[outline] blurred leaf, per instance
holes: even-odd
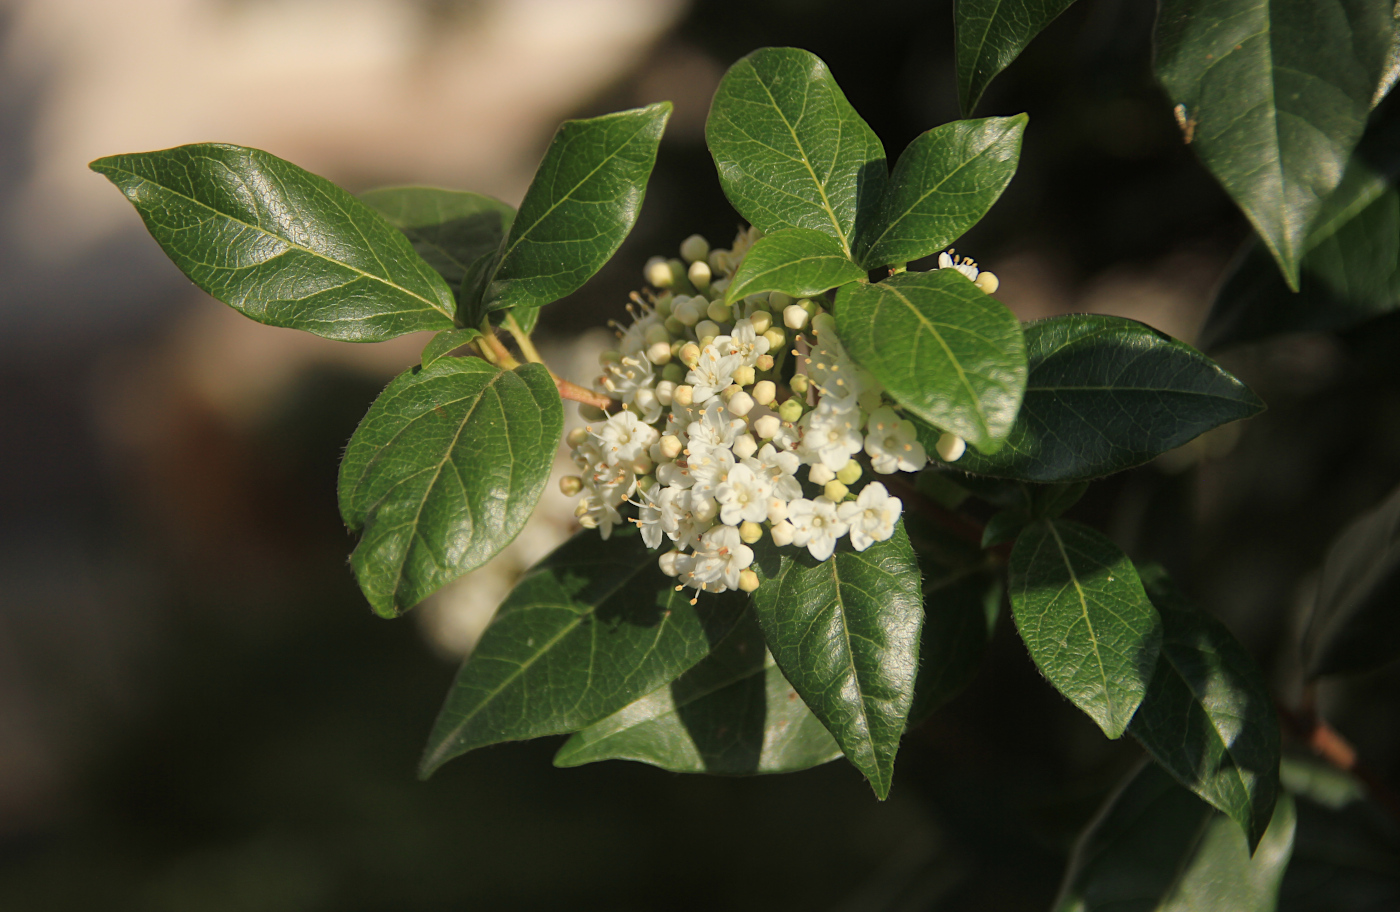
[[[431,367],[433,363],[481,336],[480,332],[472,327],[436,333],[420,354],[420,363],[423,368]]]
[[[302,330],[333,339],[357,342],[381,341],[414,331],[452,329],[456,306],[450,287],[415,251],[407,239],[364,203],[330,182],[263,151],[225,144],[195,144],[155,152],[112,156],[92,162],[90,167],[112,181],[138,210],[151,233],[172,261],[199,287],[257,322]]]
[[[1015,420],[1027,379],[1025,344],[1019,322],[1007,308],[951,268],[924,272],[898,274],[878,283],[845,286],[838,292],[835,307],[838,334],[853,358],[884,385],[892,397],[910,412],[941,429],[950,431],[983,450],[997,449]]]
[[[1202,345],[1213,348],[1260,339],[1282,333],[1344,329],[1400,308],[1400,195],[1395,184],[1400,171],[1400,99],[1392,99],[1377,109],[1336,190],[1328,196],[1309,231],[1302,260],[1299,292],[1291,292],[1258,242],[1251,242],[1219,291],[1201,333]]]
[[[1361,136],[1385,67],[1394,31],[1393,0],[1161,0],[1155,37],[1155,68],[1202,161],[1246,214],[1277,262],[1290,287],[1297,288],[1306,235],[1325,198],[1335,189],[1351,153]]]
[[[1103,535],[1081,524],[1062,520],[1040,520],[1026,527],[1015,542],[1009,562],[1009,593],[1016,625],[1035,663],[1054,687],[1095,720],[1109,738],[1120,738],[1144,697],[1156,663],[1162,638],[1162,624],[1130,560]]]
[[[469,192],[418,186],[377,188],[360,194],[361,199],[407,236],[414,248],[454,289],[459,291],[470,268],[479,261],[496,253],[515,216],[515,210],[507,204],[486,196]]]
[[[706,658],[675,680],[572,736],[555,756],[555,766],[571,767],[607,759],[635,760],[677,772],[702,772],[731,775],[794,772],[840,758],[842,751],[782,675],[765,646],[761,628],[749,613]]]
[[[817,562],[803,549],[775,547],[767,537],[756,547],[754,567],[762,583],[752,595],[752,604],[777,663],[802,699],[831,733],[852,763],[864,774],[881,800],[889,794],[894,760],[911,704],[917,667],[922,605],[919,567],[901,521],[893,537],[856,553],[845,538],[829,560]]]
[[[584,120],[565,121],[558,129],[526,193],[494,269],[484,287],[483,305],[488,312],[512,307],[529,308],[551,303],[580,288],[617,250],[637,219],[663,131],[671,111],[671,103],[664,102]]]
[[[981,543],[982,548],[991,548],[1013,541],[1024,527],[1034,519],[1029,513],[1021,509],[1009,509],[1000,511],[992,515],[984,528]]]
[[[747,252],[726,293],[726,301],[734,302],[750,294],[768,291],[778,291],[794,297],[814,296],[835,287],[867,278],[866,270],[854,263],[842,249],[839,242],[826,233],[810,229],[790,228],[775,232],[760,239]]]
[[[1146,764],[1113,796],[1075,848],[1061,892],[1053,907],[1058,912],[1272,912],[1275,908],[1280,885],[1292,851],[1297,823],[1293,801],[1286,795],[1280,799],[1262,841],[1252,856],[1238,827],[1185,790],[1156,765]]]
[[[920,724],[965,688],[975,676],[994,631],[1003,593],[1002,574],[985,570],[960,570],[932,579],[938,572],[921,558],[920,565],[926,578],[923,587],[924,620],[920,636],[919,665],[909,717],[909,727]]]
[[[1383,665],[1400,657],[1400,524],[1400,488],[1396,489],[1375,509],[1360,516],[1339,535],[1326,554],[1312,616],[1302,642],[1304,665],[1311,676],[1360,671]]]
[[[847,100],[824,63],[810,52],[795,48],[762,48],[737,61],[726,73],[716,91],[706,125],[706,137],[725,194],[741,215],[767,235],[789,227],[819,231],[836,239],[844,256],[851,257],[859,217],[862,226],[878,205],[888,177],[883,144]]]
[[[1256,846],[1271,818],[1277,796],[1280,756],[1279,726],[1267,684],[1250,656],[1222,623],[1193,606],[1158,567],[1146,567],[1141,574],[1146,590],[1163,621],[1162,649],[1146,695],[1128,727],[1156,761],[1194,793],[1234,819],[1243,829],[1252,850]]]
[[[453,358],[401,373],[378,397],[354,433],[341,464],[338,486],[342,518],[361,537],[350,561],[366,597],[379,615],[391,617],[406,611],[440,587],[483,564],[513,540],[531,514],[547,482],[562,431],[563,407],[549,371],[535,363],[507,372],[476,358]]]
[[[1074,0],[956,0],[954,11],[956,62],[960,104],[964,117],[971,114],[991,81],[1014,61],[1035,36],[1072,4]]]
[[[902,264],[943,250],[981,219],[994,204],[1015,174],[1028,115],[951,122],[927,131],[915,139],[901,155],[890,178],[877,219],[856,255],[860,262],[872,269],[883,265]]]
[[[742,591],[701,595],[695,606],[658,567],[656,558],[633,529],[621,529],[605,542],[596,531],[581,531],[526,574],[503,602],[473,653],[462,665],[433,728],[419,771],[425,778],[451,758],[484,745],[576,731],[588,727],[674,679],[706,657],[739,620],[746,604]]]
[[[966,472],[1041,482],[1065,482],[1091,479],[1139,465],[1219,425],[1256,415],[1264,405],[1245,385],[1197,350],[1141,323],[1115,316],[1069,315],[1032,322],[1025,327],[1029,372],[1024,403],[1003,449],[994,455],[969,451],[955,464]]]

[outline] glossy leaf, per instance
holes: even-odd
[[[956,465],[966,472],[1039,482],[1065,482],[1091,479],[1139,465],[1220,425],[1257,414],[1264,405],[1246,386],[1206,356],[1187,345],[1134,320],[1098,315],[1069,315],[1032,322],[1025,327],[1029,372],[1024,403],[1003,449],[994,455],[968,451]]]
[[[1222,623],[1193,606],[1159,568],[1145,568],[1142,578],[1147,592],[1163,621],[1162,647],[1146,696],[1129,724],[1129,732],[1139,740],[1156,761],[1192,792],[1235,820],[1242,827],[1252,850],[1268,826],[1279,790],[1280,739],[1278,722],[1267,685],[1255,662]]]
[[[468,272],[482,260],[494,256],[514,219],[515,210],[507,204],[481,194],[417,186],[378,188],[361,194],[360,198],[408,237],[415,250],[459,293]]]
[[[920,565],[924,570],[924,616],[919,649],[919,668],[914,687],[914,697],[909,716],[911,727],[925,720],[965,688],[975,676],[995,629],[1003,592],[1001,574],[980,570],[945,572],[939,579],[931,561],[921,560]]]
[[[704,660],[673,681],[576,734],[566,742],[555,757],[555,766],[571,767],[607,759],[627,759],[651,764],[672,771],[735,775],[794,772],[841,757],[841,750],[783,677],[765,646],[762,632],[753,616],[748,615]]]
[[[804,550],[757,545],[754,568],[762,580],[751,601],[775,660],[802,699],[827,728],[850,761],[864,774],[880,799],[889,794],[895,755],[911,704],[916,673],[922,609],[919,567],[901,522],[892,538],[856,553],[845,539],[829,560],[817,562]]]
[[[910,412],[941,429],[952,432],[983,450],[995,450],[1011,428],[1021,403],[1027,376],[1026,352],[1020,324],[1008,309],[951,268],[895,275],[879,283],[845,286],[838,294],[835,307],[838,334],[853,358],[884,385],[892,397]]]
[[[1035,36],[1072,4],[1073,0],[957,0],[954,10],[955,52],[960,105],[964,116],[971,114],[990,82],[1014,61]]]
[[[829,289],[867,278],[866,270],[852,261],[830,235],[810,229],[790,228],[763,237],[749,249],[726,292],[726,300],[732,303],[750,294],[777,291],[795,297],[819,295]]]
[[[441,332],[435,335],[424,348],[420,356],[420,363],[423,368],[431,367],[433,363],[481,336],[478,330],[471,327]]]
[[[522,578],[500,607],[476,648],[461,667],[434,726],[419,772],[425,777],[453,757],[484,745],[576,731],[590,726],[671,681],[703,659],[738,622],[746,607],[742,592],[702,595],[695,606],[658,568],[655,552],[648,550],[634,529],[621,529],[605,542],[596,531],[585,530],[566,542]]]
[[[357,342],[381,341],[414,331],[452,329],[456,305],[449,285],[415,252],[408,239],[365,204],[327,180],[263,151],[225,144],[195,144],[155,152],[113,156],[93,161],[89,167],[107,177],[127,196],[169,258],[200,288],[257,322],[302,330],[333,339]]]
[[[809,52],[794,48],[762,48],[731,65],[717,89],[706,124],[706,138],[726,196],[744,218],[769,235],[788,227],[821,231],[837,240],[843,254],[850,257],[858,228],[879,204],[888,174],[882,142],[848,102],[824,62]]]
[[[1102,534],[1077,523],[1061,520],[1042,520],[1027,526],[1015,542],[1009,562],[1009,594],[1016,625],[1036,665],[1054,687],[1092,718],[1109,738],[1120,738],[1145,695],[1157,661],[1162,638],[1162,624],[1130,560]]]
[[[1394,29],[1391,0],[1327,0],[1321,3],[1292,0],[1161,0],[1156,31],[1155,71],[1188,128],[1187,136],[1202,161],[1246,214],[1271,252],[1290,287],[1296,287],[1308,227],[1338,183],[1350,155],[1361,136],[1384,70]]]
[[[452,358],[400,374],[376,400],[350,440],[339,472],[340,511],[348,526],[361,535],[350,561],[365,595],[379,614],[392,617],[409,609],[437,589],[486,562],[514,538],[529,517],[547,482],[562,431],[563,407],[552,378],[542,365],[531,364],[506,372],[476,358]]]
[[[986,214],[1012,179],[1017,166],[1027,115],[956,122],[941,125],[920,135],[904,151],[893,170],[875,223],[856,256],[868,268],[903,263],[936,253],[948,247]]]
[[[1311,619],[1303,640],[1303,658],[1309,676],[1361,671],[1377,667],[1400,658],[1400,577],[1400,488],[1391,492],[1378,507],[1360,516],[1339,535],[1326,554]]]
[[[483,293],[486,310],[536,307],[553,302],[581,287],[617,250],[635,222],[642,204],[660,140],[672,108],[668,101],[586,120],[567,121],[558,129],[526,193]]]
[[[1113,796],[1075,848],[1061,892],[1053,907],[1056,912],[1189,912],[1208,909],[1235,912],[1273,912],[1294,845],[1297,817],[1291,797],[1282,796],[1257,850],[1252,854],[1239,829],[1226,817],[1219,815],[1154,765],[1146,764]]]

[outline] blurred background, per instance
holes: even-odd
[[[556,771],[549,760],[561,739],[493,747],[452,762],[427,784],[414,779],[416,759],[457,664],[516,575],[570,533],[571,511],[556,493],[501,559],[394,623],[373,618],[345,564],[353,543],[336,514],[335,480],[340,451],[377,390],[417,359],[424,337],[358,347],[255,324],[200,293],[168,262],[121,195],[85,164],[102,155],[214,140],[260,147],[357,191],[400,182],[470,189],[517,203],[558,121],[668,99],[676,106],[638,226],[613,262],[577,294],[544,310],[539,337],[551,360],[586,381],[604,320],[620,316],[648,255],[671,255],[692,231],[726,246],[739,222],[720,192],[702,135],[710,94],[729,63],[762,44],[800,45],[821,55],[894,158],[917,133],[957,116],[951,0],[151,0],[0,0],[0,910],[146,910],[593,909],[1046,909],[1077,833],[1141,754],[1129,738],[1115,744],[1038,678],[1006,615],[970,688],[906,738],[891,799],[881,804],[845,763],[769,780],[686,777],[620,761]],[[1025,320],[1076,310],[1131,316],[1191,342],[1248,226],[1187,149],[1149,69],[1153,5],[1132,0],[1080,0],[992,84],[978,114],[1031,113],[1019,173],[999,204],[958,246],[1001,277],[1000,297]],[[1094,487],[1072,514],[1107,531],[1138,560],[1159,560],[1251,649],[1286,703],[1298,697],[1296,643],[1327,542],[1400,479],[1400,328],[1385,320],[1344,336],[1291,336],[1219,355],[1264,398],[1271,411]],[[1399,676],[1395,668],[1323,685],[1322,708],[1381,777],[1400,782]]]

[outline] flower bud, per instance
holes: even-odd
[[[769,293],[757,293],[748,295],[743,300],[745,305],[751,312],[755,309],[764,309],[769,308]]]
[[[747,393],[741,390],[732,396],[728,401],[728,408],[729,412],[737,417],[745,417],[754,407],[755,403],[752,397]]]
[[[644,272],[646,281],[657,288],[670,288],[674,283],[674,277],[669,264],[666,260],[660,257],[654,257],[647,261]]]
[[[692,342],[687,342],[681,349],[679,355],[680,361],[688,367],[693,368],[698,364],[700,358],[701,350],[700,346]]]
[[[993,273],[984,270],[980,272],[974,284],[988,294],[992,294],[996,292],[999,287],[999,279]]]
[[[703,292],[710,288],[711,272],[707,263],[702,259],[691,264],[687,272],[688,279],[696,289]]]
[[[673,335],[682,335],[687,327],[673,314],[665,318],[664,322],[664,326],[667,331]]]
[[[662,572],[669,577],[676,577],[680,574],[677,565],[678,558],[682,556],[680,551],[676,550],[671,550],[661,555],[658,559],[658,564]]]
[[[661,323],[652,323],[647,329],[644,334],[644,339],[649,345],[653,345],[657,343],[664,343],[669,346],[672,340],[671,335]]]
[[[591,530],[596,529],[599,525],[599,520],[594,516],[586,512],[577,514],[577,520],[582,528]],[[581,503],[580,505],[586,510],[586,506]]]
[[[762,335],[769,343],[769,351],[781,351],[787,340],[786,334],[782,328],[774,326]]]
[[[849,492],[848,487],[843,483],[837,479],[833,479],[825,484],[823,490],[824,495],[834,503],[839,503],[843,501]]]
[[[710,246],[706,238],[698,234],[693,234],[685,239],[680,246],[680,252],[683,259],[692,264],[706,259],[710,252]]]
[[[720,334],[720,328],[716,323],[708,319],[705,319],[695,324],[695,331],[698,338],[702,340],[702,344],[708,344],[708,340],[712,340]]]
[[[757,310],[749,315],[749,319],[756,333],[761,335],[767,332],[772,326],[772,315],[769,311],[763,310]]]
[[[880,388],[876,387],[867,387],[858,397],[857,402],[860,409],[868,415],[879,409],[883,404],[883,397]]]
[[[779,407],[778,412],[783,421],[791,423],[797,421],[803,415],[803,404],[796,398],[789,398]]]
[[[692,506],[692,515],[696,521],[703,523],[707,523],[713,520],[718,514],[718,506],[712,498],[704,498]]]
[[[760,371],[768,371],[773,369],[775,363],[773,356],[765,353],[756,359],[755,367]]]
[[[694,298],[688,296],[678,298],[673,307],[673,316],[685,326],[695,326],[702,316],[702,311]]]
[[[578,411],[580,416],[586,421],[603,421],[607,419],[606,413],[601,409],[595,406],[586,404],[580,404]]]
[[[936,449],[940,457],[947,462],[957,461],[966,450],[966,442],[961,438],[945,431],[940,437],[936,445]]]
[[[707,261],[713,275],[731,272],[731,262],[730,251],[722,248],[711,250],[707,258]]]
[[[817,334],[821,335],[829,333],[834,334],[836,329],[835,319],[831,314],[823,312],[812,318],[811,323],[813,331]]]
[[[770,414],[759,418],[753,422],[753,430],[759,439],[767,440],[772,438],[777,435],[781,428],[781,419],[776,415]]]
[[[747,544],[752,544],[758,541],[762,537],[763,529],[759,524],[751,521],[745,521],[739,527],[740,540]]]
[[[748,567],[740,572],[738,581],[740,590],[751,593],[759,587],[760,581],[755,571]]]
[[[655,298],[655,308],[656,312],[663,320],[667,317],[671,315],[674,296],[669,290]]]
[[[670,381],[673,385],[682,381],[685,377],[686,371],[682,365],[673,362],[664,366],[661,372],[661,376],[664,381]],[[673,357],[677,357],[678,353],[673,348]]]
[[[754,437],[750,434],[745,434],[738,437],[732,446],[732,451],[736,457],[742,459],[752,456],[758,449],[758,445]]]
[[[770,534],[775,545],[782,546],[791,545],[795,531],[795,528],[788,522],[784,520],[777,523],[771,527]]]
[[[672,394],[672,398],[673,404],[689,407],[693,401],[693,389],[690,385],[682,384],[675,387]]]
[[[565,496],[572,497],[576,496],[582,491],[583,487],[582,479],[578,476],[569,475],[560,478],[559,486],[561,491]]]
[[[693,291],[687,279],[687,264],[680,259],[676,258],[667,259],[667,264],[673,277],[673,282],[676,287],[688,290]]]
[[[732,315],[732,311],[730,307],[724,303],[722,299],[711,301],[707,309],[707,315],[709,319],[718,323],[726,323],[731,321]]]
[[[754,384],[751,394],[756,404],[766,406],[771,404],[776,399],[776,386],[773,381],[765,380]]]
[[[823,464],[819,463],[809,468],[808,480],[814,484],[823,486],[835,479],[835,473]]]
[[[800,331],[806,326],[810,315],[798,305],[789,305],[783,311],[784,324],[789,328],[795,331]]]
[[[676,435],[669,434],[661,437],[659,443],[661,453],[665,458],[673,460],[679,456],[684,446]]]
[[[709,293],[722,299],[731,283],[731,279],[727,277],[713,279],[710,286]],[[712,269],[712,275],[714,274]]]
[[[646,353],[649,361],[656,365],[664,365],[670,362],[672,356],[671,347],[668,342],[658,341],[649,346]]]
[[[569,432],[566,438],[566,442],[570,447],[575,449],[582,445],[589,439],[591,435],[589,429],[585,427],[576,427]]]
[[[768,520],[772,523],[780,523],[787,519],[788,515],[788,502],[780,497],[775,496],[769,498],[768,505]]]
[[[803,298],[795,303],[804,309],[810,316],[814,317],[823,310],[822,306],[811,298]]]
[[[649,489],[650,485],[655,483],[655,478],[647,474],[652,471],[655,466],[649,456],[643,454],[631,462],[628,467],[635,475],[639,476],[639,482],[643,487],[644,490]]]
[[[676,383],[669,380],[661,380],[656,387],[656,393],[657,401],[663,406],[668,406],[672,403],[672,399]]]
[[[599,360],[600,366],[607,367],[607,366],[620,363],[622,357],[622,353],[615,349],[606,349],[599,354]]]
[[[837,480],[846,485],[854,484],[862,475],[862,469],[859,463],[855,459],[851,459],[836,475]]]
[[[780,311],[793,304],[794,300],[791,296],[777,291],[769,293],[769,304],[771,309],[775,311]]]
[[[790,390],[796,395],[805,395],[809,388],[810,384],[810,379],[808,375],[802,373],[798,373],[793,375],[789,383]]]
[[[645,417],[646,413],[655,409],[660,405],[658,396],[652,389],[643,388],[636,391],[634,395],[633,410],[640,417]]]
[[[754,384],[756,376],[754,368],[746,365],[742,365],[733,373],[733,379],[734,383],[742,387],[750,386]]]
[[[742,389],[736,384],[732,383],[719,391],[719,395],[721,399],[726,405]]]

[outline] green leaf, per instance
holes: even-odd
[[[1113,796],[1075,848],[1059,897],[1052,907],[1061,912],[1273,912],[1293,847],[1298,822],[1293,801],[1286,795],[1280,799],[1266,833],[1252,856],[1238,827],[1178,785],[1160,768],[1147,763]]]
[[[1011,429],[1021,403],[1027,376],[1025,344],[1019,322],[1009,310],[952,268],[926,272],[897,274],[879,283],[844,286],[838,293],[835,305],[837,330],[850,355],[884,385],[892,397],[914,415],[983,449],[993,450]]]
[[[1400,308],[1400,194],[1395,183],[1400,172],[1400,99],[1393,99],[1380,107],[1347,166],[1340,185],[1327,199],[1309,231],[1301,264],[1299,290],[1294,294],[1287,287],[1266,250],[1252,242],[1219,291],[1201,333],[1202,345],[1211,348],[1257,340],[1281,333],[1344,329]]]
[[[377,188],[361,194],[361,199],[407,236],[414,248],[455,290],[460,291],[468,272],[482,260],[496,253],[515,216],[515,210],[507,204],[481,194],[417,186]]]
[[[1000,574],[978,569],[939,573],[928,559],[920,559],[920,565],[924,572],[924,615],[919,648],[919,666],[909,718],[910,728],[921,723],[965,688],[975,675],[994,632],[1004,590]]]
[[[905,263],[943,250],[981,219],[996,201],[1015,174],[1027,115],[952,122],[922,133],[906,149],[893,170],[880,209],[877,225],[862,242],[856,258],[868,268]]]
[[[731,65],[717,89],[706,124],[706,138],[726,196],[743,217],[768,235],[789,227],[819,231],[836,239],[844,256],[850,257],[857,231],[879,203],[887,177],[884,149],[878,138],[849,103],[824,63],[809,51],[793,48],[762,48]]]
[[[1016,508],[996,512],[988,520],[983,532],[981,547],[987,549],[1013,541],[1019,535],[1021,530],[1034,519],[1026,510]]]
[[[572,767],[608,759],[625,759],[648,763],[670,771],[736,775],[794,772],[840,758],[842,751],[782,675],[765,647],[762,630],[750,613],[734,629],[703,661],[680,677],[578,733],[568,740],[555,757],[555,766]]]
[[[1013,62],[1036,35],[1072,4],[1073,0],[956,0],[954,11],[956,63],[960,105],[964,116],[971,114],[991,80]]]
[[[1310,677],[1371,669],[1400,658],[1400,611],[1395,610],[1400,594],[1400,488],[1394,489],[1378,507],[1359,516],[1337,537],[1326,555],[1311,618],[1302,643],[1304,664]]]
[[[919,567],[901,521],[890,540],[875,543],[863,552],[853,551],[845,539],[828,561],[815,561],[805,550],[776,548],[766,537],[755,549],[754,568],[761,581],[751,600],[775,660],[804,702],[831,733],[848,758],[866,777],[881,800],[889,794],[895,755],[911,704],[916,671],[922,610]]]
[[[543,365],[529,364],[508,372],[475,358],[452,358],[399,374],[376,400],[352,437],[339,470],[340,511],[348,526],[361,535],[350,561],[366,597],[381,616],[394,616],[409,609],[437,589],[486,562],[514,538],[529,517],[546,484],[562,432],[563,406],[551,377]]]
[[[1139,740],[1155,760],[1190,790],[1241,825],[1252,850],[1258,843],[1271,819],[1279,788],[1280,739],[1278,722],[1267,685],[1255,662],[1222,623],[1193,606],[1158,567],[1144,568],[1142,578],[1147,592],[1163,621],[1162,647],[1148,691],[1129,726],[1129,732]]]
[[[671,103],[665,102],[585,120],[565,121],[557,131],[526,193],[483,294],[485,310],[538,307],[561,298],[582,286],[616,251],[637,220],[663,131],[671,111]]]
[[[815,296],[835,287],[867,278],[866,270],[852,261],[830,235],[810,229],[788,228],[763,237],[748,250],[726,293],[726,300],[731,303],[753,293],[777,291],[796,297]]]
[[[441,332],[435,335],[424,348],[420,356],[420,363],[423,368],[431,367],[436,361],[478,338],[482,335],[478,330],[471,327]]]
[[[703,659],[740,619],[746,607],[743,593],[702,594],[695,606],[658,567],[656,553],[648,550],[634,529],[623,528],[605,542],[596,531],[585,530],[561,546],[522,578],[500,607],[472,655],[462,665],[433,728],[419,771],[426,778],[447,760],[478,747],[502,742],[570,732],[588,727],[674,679]]]
[[[1393,0],[1261,0],[1161,0],[1155,38],[1155,68],[1199,157],[1249,218],[1274,257],[1290,287],[1297,289],[1306,233],[1326,197],[1335,189],[1351,153],[1361,136],[1385,68],[1393,33]]]
[[[1162,638],[1162,624],[1130,560],[1103,535],[1081,524],[1060,520],[1042,520],[1027,526],[1015,542],[1009,562],[1009,594],[1016,626],[1035,663],[1054,687],[1092,718],[1111,740],[1121,736],[1145,695],[1156,664]]]
[[[107,177],[129,198],[168,257],[200,288],[259,323],[299,329],[329,338],[355,342],[383,341],[412,331],[452,329],[456,305],[448,284],[416,253],[408,240],[368,206],[328,181],[263,151],[225,144],[195,144],[155,152],[112,156],[94,161],[89,167]]]
[[[1264,405],[1245,385],[1197,350],[1141,323],[1115,316],[1069,315],[1032,322],[1025,327],[1029,371],[1025,399],[1004,448],[994,455],[969,451],[956,464],[966,472],[1039,482],[1060,482],[1088,480],[1139,465],[1219,425],[1256,415]]]

